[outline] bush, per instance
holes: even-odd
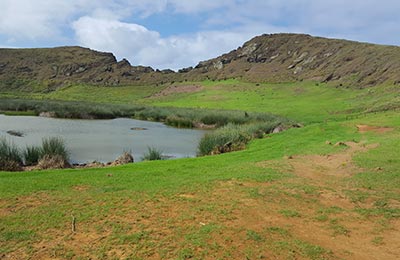
[[[182,117],[176,116],[168,116],[166,119],[165,124],[167,124],[167,125],[179,128],[193,128],[193,122],[189,119],[187,119]]]
[[[262,138],[266,134],[271,133],[276,126],[281,123],[278,121],[274,121],[272,122],[265,122],[243,125],[229,124],[213,132],[206,134],[200,141],[198,148],[198,155],[203,156],[205,155],[218,154],[244,149],[246,144],[251,140],[255,138]]]
[[[41,158],[42,153],[43,153],[41,148],[40,147],[32,146],[27,146],[23,152],[23,155],[25,163],[26,166],[30,166],[35,165],[38,163]]]
[[[162,151],[157,149],[157,148],[148,147],[148,151],[144,155],[142,158],[142,160],[147,161],[162,160]]]
[[[0,170],[9,171],[17,171],[21,170],[21,167],[23,163],[21,154],[18,148],[15,144],[8,142],[5,138],[1,138],[0,141]]]
[[[41,155],[40,157],[42,158],[46,156],[48,156],[53,157],[58,156],[62,157],[65,161],[69,161],[69,153],[66,147],[64,142],[61,138],[57,137],[52,137],[48,138],[44,138],[42,141]]]
[[[211,133],[206,134],[200,141],[198,148],[199,155],[206,155],[224,153],[244,148],[245,144],[250,140],[251,140],[251,136],[245,131],[243,131],[239,125],[229,124]]]

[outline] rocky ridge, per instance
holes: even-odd
[[[282,82],[308,80],[323,82],[332,82],[335,86],[354,87],[363,87],[377,85],[385,83],[392,84],[400,84],[400,47],[379,45],[342,40],[321,38],[302,34],[265,34],[252,39],[237,49],[213,59],[200,62],[196,66],[182,69],[177,72],[170,70],[155,70],[151,67],[133,66],[125,59],[118,62],[113,54],[96,51],[80,47],[64,47],[37,49],[0,49],[0,90],[53,91],[59,87],[74,84],[83,84],[109,86],[162,84],[174,81],[185,81],[218,80],[230,78],[235,78],[252,82]]]

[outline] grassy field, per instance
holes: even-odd
[[[143,104],[163,106],[218,108],[277,113],[305,123],[305,127],[293,129],[252,141],[244,151],[198,158],[167,161],[146,162],[112,168],[14,173],[0,173],[0,257],[6,259],[238,259],[398,259],[400,255],[400,171],[400,119],[398,111],[364,112],[374,107],[381,109],[395,107],[399,99],[398,90],[390,86],[380,89],[354,90],[332,89],[328,86],[311,83],[264,85],[247,84],[232,80],[223,82],[202,82],[202,89],[192,92],[137,99]],[[109,99],[118,99],[117,89],[113,89],[115,96]]]

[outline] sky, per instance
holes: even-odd
[[[0,47],[25,48],[48,47],[78,45],[100,51],[112,52],[120,60],[125,57],[133,65],[144,65],[159,69],[177,69],[195,65],[200,61],[216,57],[238,47],[255,36],[267,33],[303,33],[324,37],[345,39],[391,45],[400,45],[400,0],[240,0],[0,0]]]

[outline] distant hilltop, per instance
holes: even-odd
[[[26,91],[44,90],[51,91],[61,86],[73,84],[83,84],[112,86],[161,84],[173,81],[185,81],[218,80],[229,78],[235,78],[251,82],[282,82],[308,80],[324,82],[332,82],[335,86],[348,87],[362,87],[378,85],[383,83],[394,84],[400,84],[400,47],[394,46],[387,46],[334,39],[329,39],[301,34],[265,34],[252,39],[237,49],[216,58],[201,62],[194,67],[181,69],[178,73],[171,70],[155,70],[151,67],[133,66],[125,59],[118,62],[113,54],[96,51],[80,47],[68,47],[25,49],[0,49],[0,90],[19,89]]]

